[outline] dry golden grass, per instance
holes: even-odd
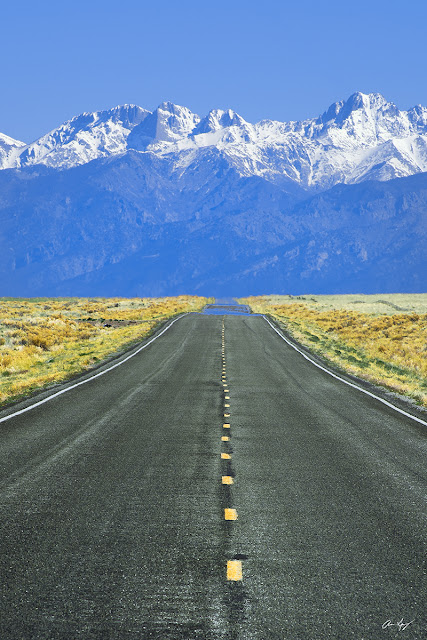
[[[92,366],[125,347],[146,337],[161,322],[173,316],[184,312],[201,310],[209,300],[205,298],[192,296],[180,296],[167,298],[109,299],[96,298],[32,299],[0,299],[0,404],[16,399],[37,389],[62,381]]]
[[[265,296],[242,299],[255,312],[269,314],[300,342],[344,370],[399,393],[410,397],[420,404],[427,406],[427,294],[385,294],[381,295],[291,296]]]

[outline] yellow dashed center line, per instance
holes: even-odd
[[[227,560],[227,581],[239,581],[243,579],[243,575],[242,562],[239,560]],[[222,371],[221,380],[224,390],[224,394],[229,394],[230,390],[228,386],[226,375],[225,339],[225,327],[224,320],[223,318],[222,327],[222,344],[221,349]],[[224,519],[228,521],[234,521],[238,519],[237,509],[226,507],[228,508],[224,508]],[[222,476],[222,485],[230,485],[234,484],[233,476]],[[230,460],[232,456],[226,452],[221,452],[221,460]],[[220,441],[225,442],[230,440],[230,436],[222,436]],[[230,429],[230,423],[223,423],[223,429]],[[224,401],[230,401],[230,395],[224,395]],[[230,408],[230,404],[224,402],[224,409]],[[224,413],[224,418],[230,418],[230,413]]]
[[[238,560],[228,560],[227,563],[227,580],[232,581],[238,581],[242,580],[243,575],[242,568],[242,562]]]

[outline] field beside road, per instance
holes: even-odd
[[[16,399],[37,389],[61,382],[95,365],[109,356],[146,337],[161,323],[167,319],[181,313],[201,310],[209,299],[193,296],[126,299],[120,298],[68,298],[0,299],[0,404]]]
[[[420,405],[427,406],[427,294],[379,294],[375,295],[348,295],[264,296],[241,298],[240,302],[250,305],[253,312],[268,314],[298,341],[339,368],[400,394],[408,396]]]

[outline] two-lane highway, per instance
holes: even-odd
[[[0,639],[37,639],[280,640],[342,639],[421,638],[425,632],[425,449],[427,428],[320,371],[284,342],[260,316],[211,314],[190,314],[175,322],[164,334],[124,364],[29,411],[0,423]]]

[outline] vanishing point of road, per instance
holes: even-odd
[[[0,412],[0,640],[179,640],[341,640],[420,639],[426,634],[425,532],[425,418],[414,419],[320,370],[284,341],[263,317],[248,314],[244,308],[216,305],[204,313],[179,318],[141,350],[125,354],[114,363],[54,390],[47,402],[48,392]]]

